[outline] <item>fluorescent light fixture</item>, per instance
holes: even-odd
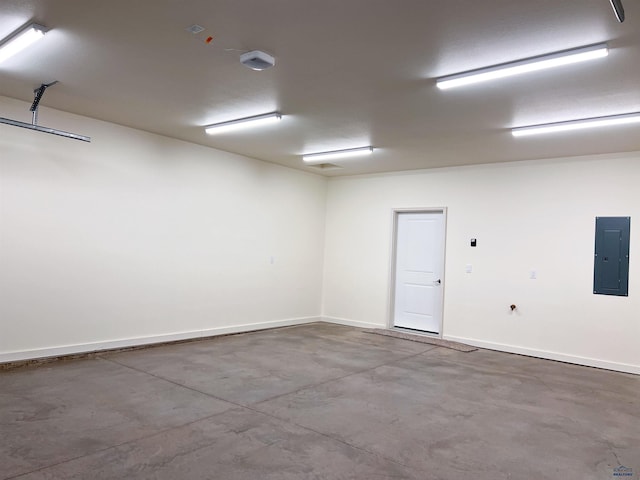
[[[608,55],[607,43],[599,44],[550,54],[484,68],[439,78],[436,80],[438,88],[447,89],[507,77],[525,73],[567,65],[604,57]]]
[[[640,112],[633,113],[584,119],[562,122],[521,127],[512,129],[512,136],[517,137],[577,130],[611,126],[640,123]]]
[[[624,22],[625,18],[625,11],[621,0],[610,0],[612,6],[616,17],[617,19],[620,23]]]
[[[47,31],[45,27],[35,24],[30,24],[4,39],[0,44],[0,63],[6,60],[29,46],[44,36]]]
[[[279,112],[275,112],[256,116],[243,118],[205,126],[206,133],[211,135],[225,132],[232,131],[259,126],[267,124],[276,123],[281,120],[282,116]]]
[[[342,158],[347,158],[366,155],[373,153],[373,146],[365,146],[367,147],[362,147],[340,150],[307,154],[302,155],[303,161],[309,163],[323,163],[324,161]]]

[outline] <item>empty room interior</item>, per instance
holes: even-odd
[[[0,4],[0,479],[372,479],[473,480],[640,479],[640,138],[640,4],[637,0],[487,1],[378,0],[3,0]]]

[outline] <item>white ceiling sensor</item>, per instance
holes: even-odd
[[[240,62],[244,65],[253,70],[260,71],[267,69],[275,65],[275,58],[265,52],[258,50],[247,52],[240,56]]]
[[[186,31],[195,35],[196,35],[204,31],[206,29],[200,25],[196,24],[194,24],[186,28]]]

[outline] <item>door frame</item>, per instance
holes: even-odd
[[[441,213],[443,216],[443,270],[440,275],[443,281],[441,289],[442,303],[442,312],[440,320],[439,333],[435,334],[427,332],[415,332],[415,334],[423,335],[436,338],[443,338],[444,320],[445,315],[444,296],[446,285],[445,277],[446,263],[447,218],[447,207],[426,207],[424,208],[417,207],[413,208],[393,208],[391,212],[392,220],[392,232],[390,258],[388,300],[387,329],[397,329],[394,325],[395,298],[396,288],[396,264],[397,248],[398,220],[399,214],[412,213]]]

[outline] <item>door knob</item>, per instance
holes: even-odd
[[[434,282],[439,285],[441,284],[441,279],[438,279]]]

